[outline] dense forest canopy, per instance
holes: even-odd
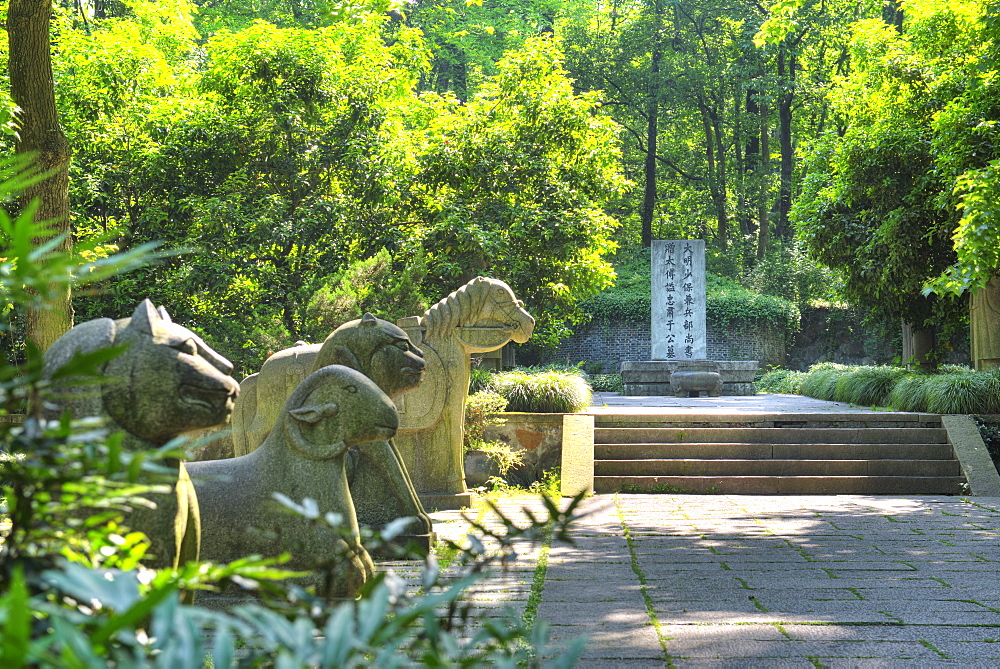
[[[613,265],[656,238],[699,237],[709,241],[709,268],[755,289],[785,296],[794,276],[817,276],[830,296],[921,327],[958,319],[967,289],[987,282],[1000,263],[1000,230],[992,204],[1000,190],[997,141],[998,15],[992,1],[917,0],[890,5],[870,0],[783,0],[769,7],[755,2],[610,2],[571,0],[452,0],[331,5],[321,0],[55,0],[51,32],[53,75],[60,122],[72,149],[70,196],[75,237],[105,236],[105,248],[125,250],[154,239],[187,252],[74,298],[77,320],[128,313],[143,296],[162,304],[250,372],[270,350],[324,337],[332,327],[369,309],[388,319],[413,314],[480,273],[507,280],[540,321],[535,346],[552,345],[586,317],[579,304],[614,284]],[[816,261],[837,271],[842,283],[816,268]],[[794,298],[817,291],[796,286]]]

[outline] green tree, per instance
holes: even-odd
[[[932,147],[937,171],[948,181],[940,199],[958,212],[958,219],[952,237],[956,254],[954,264],[929,284],[929,290],[942,294],[957,294],[983,286],[1000,272],[1000,222],[994,209],[1000,190],[1000,143],[996,134],[1000,119],[1000,108],[996,88],[1000,65],[1000,5],[994,2],[957,4],[953,11],[960,17],[959,26],[963,33],[959,38],[967,45],[968,51],[954,54],[952,99],[946,102],[932,120]]]
[[[408,23],[422,30],[431,54],[431,68],[422,76],[421,89],[454,94],[461,100],[468,100],[481,83],[497,73],[496,65],[505,52],[520,49],[528,38],[542,34],[551,34],[562,3],[557,0],[423,0],[402,8]]]
[[[846,296],[879,316],[900,317],[918,329],[936,324],[957,323],[964,309],[963,301],[920,295],[924,284],[956,261],[951,239],[956,217],[949,196],[953,182],[939,166],[941,157],[934,144],[936,116],[969,84],[968,72],[978,50],[975,14],[949,7],[926,8],[915,3],[904,5],[906,16],[901,32],[896,25],[875,19],[857,23],[852,44],[853,73],[841,81],[832,96],[841,131],[828,133],[810,150],[804,191],[793,211],[802,236],[815,258],[844,271]]]
[[[534,341],[542,344],[556,342],[580,313],[575,303],[606,287],[615,275],[603,257],[616,247],[610,238],[616,223],[602,208],[625,184],[619,169],[619,148],[615,124],[600,112],[598,94],[576,94],[562,64],[563,58],[558,40],[543,37],[529,39],[522,50],[509,53],[497,64],[498,74],[482,84],[474,97],[464,106],[454,99],[442,103],[435,95],[422,96],[433,110],[425,130],[427,143],[411,188],[404,234],[422,245],[428,262],[428,294],[446,294],[480,273],[506,280],[539,320]]]

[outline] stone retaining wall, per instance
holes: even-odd
[[[499,441],[507,444],[515,450],[524,452],[525,469],[529,476],[533,476],[533,480],[540,480],[542,472],[560,466],[562,455],[563,423],[563,414],[519,413],[504,413],[505,424],[497,426],[487,426],[484,437],[486,441]]]
[[[639,324],[624,322],[602,323],[590,324],[562,342],[546,362],[567,361],[573,363],[584,361],[603,364],[601,373],[619,373],[623,361],[651,360],[650,328],[648,323]],[[772,327],[748,328],[724,332],[709,326],[707,333],[707,357],[712,360],[759,360],[762,367],[769,365],[780,365],[784,363],[786,343],[784,334]]]

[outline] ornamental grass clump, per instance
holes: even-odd
[[[803,381],[801,388],[801,393],[807,396],[830,401],[835,401],[836,386],[839,378],[849,372],[850,368],[848,366],[832,363],[820,363],[812,366]]]
[[[927,411],[934,413],[949,414],[970,414],[974,413],[989,414],[1000,413],[1000,377],[995,373],[953,373],[928,376],[925,381],[927,405]]]
[[[886,405],[898,411],[927,412],[927,386],[926,381],[929,376],[922,374],[908,374],[898,381],[886,399]]]
[[[909,373],[904,368],[889,366],[863,366],[851,369],[837,378],[834,394],[834,400],[868,406],[885,406],[889,395],[895,385]]]
[[[592,399],[591,388],[581,373],[549,370],[532,372],[515,370],[493,374],[489,384],[489,390],[503,396],[507,401],[507,411],[512,412],[539,413],[573,413],[590,406]]]

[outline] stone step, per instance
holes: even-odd
[[[735,476],[729,477],[707,476],[594,476],[594,492],[600,494],[620,492],[642,492],[718,494],[804,495],[823,494],[896,495],[925,494],[957,495],[965,492],[965,478],[960,476],[920,477],[868,476]]]
[[[902,428],[894,429],[872,428],[637,428],[594,428],[594,444],[685,443],[729,443],[794,444],[812,443],[829,444],[853,444],[926,444],[947,442],[947,432],[942,428]]]
[[[595,460],[628,460],[677,458],[682,459],[781,459],[785,460],[802,459],[851,460],[878,459],[883,458],[893,460],[909,459],[928,460],[950,460],[954,457],[951,445],[945,443],[923,444],[815,444],[707,443],[637,443],[633,444],[595,444]]]
[[[795,414],[783,413],[750,412],[737,414],[723,414],[717,413],[695,414],[676,413],[670,414],[598,414],[594,416],[596,428],[626,427],[766,427],[778,428],[869,427],[941,427],[941,415],[935,414],[892,412],[855,413],[813,413]]]
[[[642,460],[601,460],[595,462],[595,476],[665,476],[688,477],[724,476],[749,477],[874,477],[956,477],[961,475],[961,469],[957,460],[889,460],[885,459],[843,460],[785,460],[781,459],[761,460],[723,459],[646,459]]]

